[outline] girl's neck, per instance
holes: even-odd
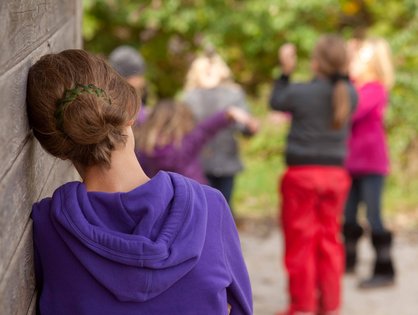
[[[150,180],[149,178],[144,172],[137,159],[134,150],[133,140],[129,137],[128,142],[120,148],[112,152],[111,161],[111,166],[107,167],[102,165],[96,165],[85,167],[77,167],[78,170],[86,186],[87,191],[116,192],[128,192]]]

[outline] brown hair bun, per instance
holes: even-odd
[[[44,56],[30,68],[28,78],[27,101],[28,118],[34,134],[46,151],[57,157],[85,165],[104,164],[110,166],[111,152],[119,145],[123,145],[126,141],[126,136],[123,132],[129,121],[135,118],[139,108],[139,99],[134,89],[102,59],[81,50],[66,50],[57,54],[49,54]],[[66,99],[70,91],[75,93],[70,99]],[[93,87],[83,91],[79,86]],[[102,90],[104,95],[95,92]]]

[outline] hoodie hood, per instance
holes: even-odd
[[[207,205],[204,192],[199,184],[175,173],[159,172],[151,180],[129,192],[119,193],[87,192],[84,184],[79,182],[71,182],[58,189],[52,197],[51,219],[57,231],[69,248],[94,279],[121,301],[143,302],[158,296],[187,274],[198,262],[205,241],[207,221]]]

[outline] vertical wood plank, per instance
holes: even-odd
[[[0,52],[0,73],[4,73],[21,61],[35,48],[36,48],[53,34],[68,20],[75,17],[75,10],[81,1],[55,0],[1,0],[0,5],[0,42],[2,45]],[[73,38],[70,42],[73,46],[77,44]],[[76,25],[71,28],[79,32],[79,29],[75,29]]]
[[[82,0],[0,0],[0,42],[2,46],[0,52],[0,200],[0,314],[11,315],[36,314],[35,282],[33,269],[32,224],[29,218],[32,203],[40,198],[50,195],[57,186],[69,180],[77,179],[76,172],[70,164],[56,159],[48,155],[35,140],[31,137],[26,116],[26,82],[28,68],[44,54],[70,48],[81,48],[81,34]]]
[[[1,119],[0,128],[0,162],[0,180],[11,166],[22,149],[25,143],[29,130],[26,114],[26,107],[25,103],[26,97],[26,92],[27,72],[29,67],[38,60],[40,56],[52,51],[59,51],[66,48],[70,48],[75,36],[75,32],[72,27],[76,21],[74,17],[66,23],[54,34],[51,34],[51,38],[36,49],[24,60],[15,66],[12,70],[0,77],[0,115]]]

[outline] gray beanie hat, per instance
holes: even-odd
[[[119,74],[126,78],[127,77],[135,75],[143,75],[145,71],[145,63],[143,58],[139,52],[132,47],[124,45],[125,46],[120,46],[113,50],[109,56],[109,61],[112,66],[119,72]]]

